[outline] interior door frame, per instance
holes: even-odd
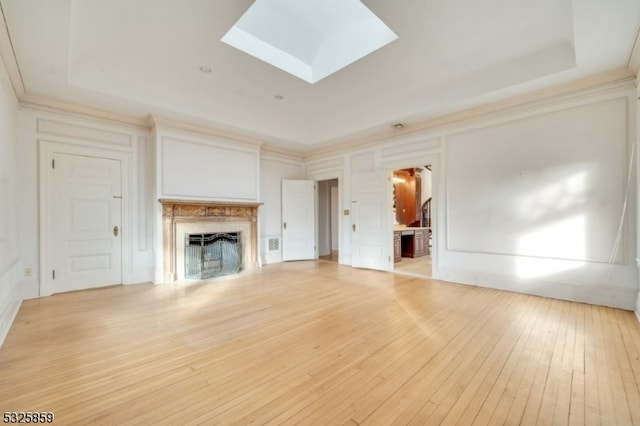
[[[132,192],[130,175],[131,154],[126,152],[101,149],[45,140],[38,140],[39,164],[39,253],[40,257],[39,268],[39,296],[47,296],[53,294],[54,286],[50,272],[53,268],[52,252],[53,234],[53,198],[54,194],[53,181],[50,174],[54,154],[65,154],[117,160],[121,161],[122,209],[122,275],[121,280],[123,284],[131,284],[133,275],[132,248],[132,238],[133,220],[131,197]]]
[[[392,176],[394,170],[409,168],[419,166],[431,165],[432,169],[431,173],[432,181],[431,187],[432,193],[432,206],[431,211],[432,221],[435,226],[432,226],[432,248],[431,252],[432,264],[432,271],[431,278],[435,279],[439,278],[438,250],[440,238],[446,228],[439,214],[440,187],[440,182],[444,172],[440,153],[436,153],[416,157],[413,159],[403,159],[384,162],[382,168],[388,176]],[[394,217],[392,213],[393,209],[393,202],[391,194],[387,197],[390,226],[392,230]],[[393,232],[388,236],[388,242],[390,253],[393,253]],[[391,261],[390,273],[395,270],[395,264]]]
[[[337,179],[338,183],[338,263],[343,264],[347,263],[345,260],[345,244],[343,240],[344,231],[343,226],[345,213],[343,209],[343,184],[344,180],[342,171],[327,171],[329,172],[315,173],[309,173],[307,178],[315,181],[317,186],[319,181],[324,181]],[[318,191],[316,191],[316,216],[315,225],[316,241],[319,241],[319,208]]]

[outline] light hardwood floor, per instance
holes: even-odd
[[[424,257],[412,258],[404,257],[398,262],[394,262],[394,272],[423,277],[430,278],[432,274],[432,263],[431,256],[422,256]]]
[[[24,302],[0,353],[0,410],[5,411],[53,411],[59,424],[249,424],[447,424],[640,424],[640,325],[632,312],[341,266],[331,261],[283,263],[205,284],[120,286],[58,295]]]

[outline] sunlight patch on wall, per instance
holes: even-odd
[[[585,263],[570,259],[584,259],[586,255],[586,220],[582,214],[577,216],[561,220],[539,228],[522,236],[519,240],[518,247],[518,253],[530,253],[534,256],[539,253],[546,253],[545,258],[533,257],[526,257],[518,258],[516,265],[516,275],[522,278],[537,278],[562,272],[582,266]]]
[[[519,257],[516,262],[516,273],[518,277],[532,279],[556,274],[580,267],[585,263],[580,260],[587,258],[587,219],[584,213],[573,213],[585,207],[578,208],[586,196],[588,188],[588,174],[585,170],[571,174],[558,182],[547,185],[522,197],[517,204],[520,214],[527,213],[537,225],[532,227],[531,231],[523,233],[518,239],[516,252],[528,257]]]

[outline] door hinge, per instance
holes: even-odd
[[[55,270],[52,270],[52,279],[55,280]]]
[[[55,169],[55,159],[52,159],[52,169]]]

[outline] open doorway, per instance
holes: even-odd
[[[417,276],[426,277],[432,277],[433,224],[432,209],[433,192],[432,165],[423,165],[394,170],[392,177],[393,184],[392,199],[392,216],[394,220],[394,257],[393,268],[395,272]]]
[[[339,179],[331,179],[318,182],[318,253],[320,259],[336,262],[338,262],[339,256]]]

